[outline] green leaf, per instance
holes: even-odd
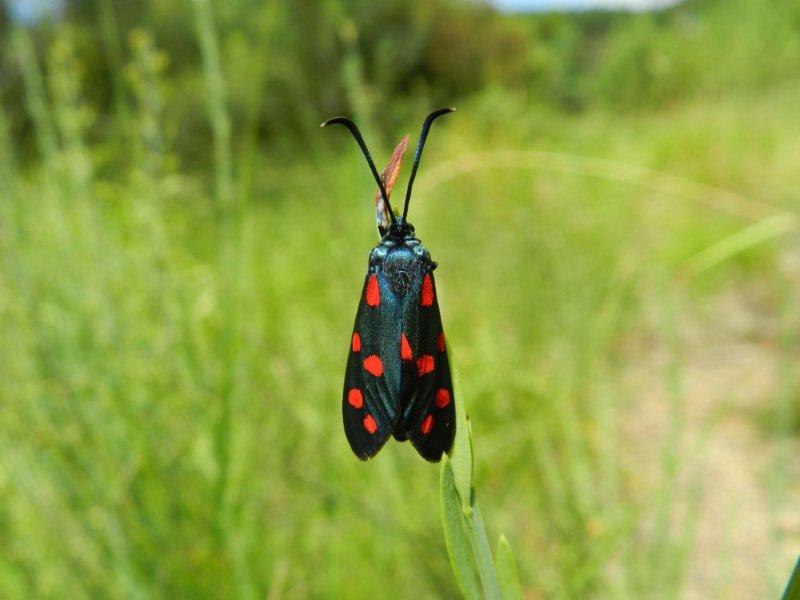
[[[516,560],[510,545],[504,535],[501,535],[498,542],[495,561],[495,566],[502,599],[505,600],[522,600],[522,593],[517,570]]]
[[[472,555],[475,561],[483,591],[483,597],[489,600],[501,600],[500,590],[491,551],[481,513],[473,493],[473,501],[469,515],[464,515],[465,530],[472,549]]]
[[[784,592],[782,596],[782,600],[800,600],[800,557],[798,560]]]
[[[464,597],[470,600],[480,598],[480,593],[471,557],[472,549],[463,526],[463,514],[460,503],[452,466],[450,459],[444,455],[442,463],[440,492],[441,496],[443,524],[447,549],[451,564],[459,587]]]
[[[472,477],[473,471],[473,455],[471,431],[465,408],[460,382],[460,378],[451,353],[448,346],[448,357],[450,364],[456,415],[456,430],[453,446],[449,454],[451,459],[456,489],[461,503],[462,510],[467,516],[471,511]]]

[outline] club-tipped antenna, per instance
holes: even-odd
[[[420,161],[423,148],[431,126],[435,119],[443,115],[455,111],[455,108],[441,108],[430,113],[425,119],[423,123],[420,136],[414,157],[414,160],[406,192],[403,214],[403,219],[405,220],[408,210],[411,195],[411,191]]]
[[[386,207],[390,217],[390,222],[394,222],[395,219],[384,184],[377,170],[364,140],[354,122],[350,119],[343,116],[339,116],[327,120],[322,123],[320,127],[324,127],[334,124],[340,124],[346,126],[357,142],[365,157],[382,194]]]

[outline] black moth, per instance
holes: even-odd
[[[368,268],[356,316],[344,381],[342,408],[345,433],[353,451],[360,459],[366,460],[377,454],[391,434],[399,441],[409,439],[421,456],[436,463],[451,448],[455,432],[455,411],[451,376],[433,274],[437,264],[415,236],[414,227],[406,220],[412,187],[428,132],[433,120],[455,109],[443,108],[429,114],[423,124],[406,193],[402,216],[395,216],[389,202],[389,196],[405,145],[402,141],[385,172],[388,184],[379,175],[359,130],[352,121],[344,117],[329,118],[323,125],[340,124],[348,128],[361,148],[380,190],[377,212],[380,243],[370,252]]]

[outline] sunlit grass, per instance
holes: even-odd
[[[324,141],[286,167],[245,144],[246,154],[232,151],[224,113],[224,81],[214,65],[213,30],[204,2],[196,3],[209,89],[214,174],[169,168],[159,102],[157,50],[144,32],[132,40],[130,117],[118,116],[123,137],[111,168],[104,153],[114,140],[91,141],[86,134],[89,112],[65,34],[44,78],[25,34],[16,41],[40,158],[24,169],[15,158],[0,115],[0,317],[4,341],[0,348],[0,520],[0,587],[14,595],[334,597],[455,596],[458,588],[448,565],[439,514],[439,470],[422,462],[407,444],[390,444],[367,466],[353,458],[341,430],[339,395],[350,329],[368,251],[375,239],[370,178],[353,148]],[[731,246],[754,225],[750,215],[713,205],[731,198],[751,198],[765,217],[793,210],[796,165],[783,157],[798,146],[785,121],[799,118],[798,91],[778,91],[752,103],[733,100],[625,120],[602,113],[566,118],[532,111],[488,133],[479,128],[498,96],[477,97],[433,135],[410,217],[435,260],[448,341],[456,354],[478,449],[475,475],[491,541],[505,531],[516,553],[523,587],[531,597],[675,597],[683,591],[695,534],[698,481],[684,447],[686,393],[679,333],[682,316],[755,275],[782,286],[789,277],[776,265],[786,237],[778,234]],[[666,431],[653,432],[657,451],[640,456],[626,433],[636,427],[641,399],[626,380],[653,347],[666,352],[665,368],[649,373],[649,386],[666,399]],[[554,169],[534,155],[518,164],[465,168],[451,177],[436,166],[493,151],[523,156],[537,148],[592,165],[591,171]],[[796,375],[788,365],[778,408],[791,414]],[[775,464],[775,503],[782,502],[784,464]],[[264,166],[252,180],[240,180],[243,164]],[[642,175],[636,182],[615,176],[622,172]],[[781,579],[763,583],[773,593]]]

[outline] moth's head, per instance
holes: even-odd
[[[399,216],[392,221],[384,233],[383,231],[381,237],[399,241],[416,237],[415,236],[415,227],[404,218],[406,217]]]
[[[379,174],[363,139],[356,125],[349,119],[345,117],[334,117],[322,123],[322,127],[333,124],[341,124],[348,128],[360,147],[366,159],[379,188],[379,193],[376,203],[378,229],[382,237],[389,236],[393,239],[404,239],[414,236],[414,228],[406,221],[413,184],[420,161],[423,148],[431,125],[436,118],[443,115],[454,111],[454,108],[443,108],[432,112],[426,118],[423,123],[406,192],[402,216],[395,216],[389,201],[389,195],[399,168],[407,137],[397,146],[383,177]]]

